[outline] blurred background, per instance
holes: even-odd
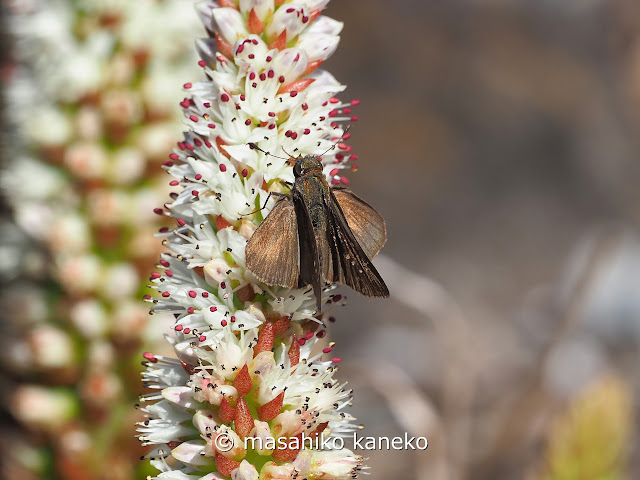
[[[350,176],[352,188],[387,218],[389,241],[376,262],[393,295],[388,301],[372,300],[349,294],[349,306],[336,312],[331,332],[343,361],[339,377],[356,390],[352,412],[365,426],[363,436],[422,435],[430,439],[427,451],[367,451],[372,478],[443,479],[628,479],[640,477],[640,453],[637,446],[640,387],[640,187],[640,4],[634,0],[535,1],[409,0],[331,1],[326,14],[345,23],[340,48],[324,66],[348,88],[343,97],[361,99],[350,142],[359,157],[359,172]],[[57,266],[65,259],[59,235],[46,235],[52,198],[65,198],[65,205],[81,205],[110,188],[126,193],[113,200],[108,194],[95,215],[83,209],[68,225],[89,233],[82,248],[89,252],[120,235],[113,223],[104,224],[104,211],[127,209],[142,187],[164,195],[139,174],[110,169],[120,150],[143,153],[141,172],[156,172],[169,147],[148,151],[145,146],[175,141],[180,130],[177,104],[181,84],[200,75],[186,53],[201,30],[185,15],[184,23],[154,21],[128,5],[167,9],[175,3],[191,13],[189,1],[105,2],[13,0],[3,10],[12,15],[10,31],[32,34],[50,30],[50,19],[24,25],[34,9],[55,4],[65,19],[55,33],[82,45],[82,56],[50,57],[62,51],[59,37],[36,38],[49,45],[46,57],[35,56],[33,44],[17,42],[1,73],[8,90],[7,131],[21,131],[25,142],[2,159],[8,203],[18,215],[3,222],[3,279],[10,282],[9,298],[27,294],[29,311],[3,309],[3,337],[13,348],[3,391],[9,406],[3,438],[23,447],[3,475],[13,478],[104,478],[72,467],[53,475],[50,444],[63,428],[74,459],[90,439],[105,438],[122,449],[125,432],[102,432],[90,399],[81,395],[82,378],[93,380],[89,367],[66,378],[59,373],[61,358],[40,352],[32,339],[20,340],[35,323],[56,325],[58,342],[97,341],[97,353],[75,352],[98,362],[124,352],[133,354],[145,339],[142,325],[124,330],[138,332],[124,350],[114,327],[89,328],[43,316],[61,302],[72,311],[77,302],[97,308],[82,311],[81,318],[112,318],[102,285],[71,294]],[[70,414],[62,426],[24,417],[11,401],[23,385],[49,385]],[[83,95],[65,99],[65,81],[46,87],[23,87],[68,63]],[[24,156],[63,172],[61,183],[30,184],[39,174],[10,167]],[[104,166],[86,165],[72,142],[77,136],[106,148]],[[150,142],[114,120],[124,117],[168,126]],[[74,266],[90,279],[122,254],[115,246],[111,256]],[[132,249],[116,263],[127,263],[142,281],[147,264]],[[134,403],[127,380],[117,375],[119,405]],[[122,472],[107,478],[133,479],[129,453],[120,453]],[[165,55],[167,38],[184,40],[184,49]],[[80,118],[98,130],[70,134]],[[172,73],[152,88],[144,78],[158,79],[159,72]],[[57,196],[71,183],[80,197]],[[143,292],[133,287],[122,295],[138,299]],[[126,29],[125,14],[136,15],[133,29]],[[34,285],[48,292],[36,302]],[[36,204],[36,214],[25,214],[25,205]],[[63,117],[69,129],[56,128]]]

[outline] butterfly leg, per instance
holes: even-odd
[[[269,194],[267,198],[262,207],[252,212],[245,214],[240,214],[238,215],[245,216],[246,216],[254,214],[266,208],[266,206],[271,196],[284,197],[288,197],[289,195],[277,192],[269,192]]]

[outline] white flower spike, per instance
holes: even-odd
[[[171,339],[178,361],[147,353],[144,380],[151,392],[141,397],[141,409],[148,418],[140,426],[140,441],[153,449],[147,456],[161,472],[156,479],[204,480],[347,479],[356,477],[364,460],[343,447],[326,451],[298,442],[303,438],[334,438],[354,433],[353,417],[345,412],[352,395],[333,376],[340,359],[329,357],[334,345],[326,343],[326,320],[333,307],[343,303],[343,296],[330,294],[332,284],[323,290],[323,315],[316,314],[316,301],[309,288],[288,289],[261,283],[245,266],[245,245],[274,203],[269,193],[287,191],[294,178],[292,168],[281,152],[322,155],[323,171],[331,184],[349,183],[341,173],[357,158],[345,142],[350,138],[341,124],[357,120],[350,111],[358,102],[344,103],[335,96],[346,88],[319,67],[336,49],[342,24],[319,14],[328,1],[223,0],[202,2],[197,8],[209,37],[196,43],[206,81],[184,84],[186,95],[181,104],[188,130],[164,164],[175,190],[171,201],[154,212],[174,219],[175,227],[159,233],[171,254],[164,255],[150,279],[158,297],[145,299],[153,304],[150,311],[173,313],[175,337]]]

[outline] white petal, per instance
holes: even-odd
[[[191,388],[187,387],[169,387],[162,390],[162,396],[169,401],[174,404],[186,408],[196,408],[199,404],[193,400],[193,396]]]
[[[346,480],[352,477],[353,469],[362,464],[362,457],[357,456],[347,449],[340,450],[327,450],[314,452],[308,476],[313,478],[324,479]]]
[[[251,433],[251,436],[260,439],[255,441],[256,452],[260,455],[269,455],[274,451],[271,449],[266,449],[265,447],[270,444],[275,445],[275,440],[271,433],[270,428],[268,423],[258,420],[254,420],[254,428]]]
[[[240,325],[241,324],[243,325],[242,329],[251,328],[256,328],[262,325],[263,321],[246,311],[238,310],[233,314],[236,318],[236,324]]]
[[[279,36],[285,29],[287,32],[287,39],[288,41],[300,34],[309,23],[309,11],[305,6],[299,3],[288,3],[287,5],[277,10],[274,14],[271,22],[267,27],[266,32],[268,37]],[[302,20],[306,18],[306,23]]]
[[[183,472],[176,470],[172,471],[164,472],[157,476],[156,478],[164,480],[198,480],[198,477],[193,477],[195,476],[188,475]],[[154,462],[151,463],[154,464]]]
[[[232,480],[258,480],[259,474],[255,467],[245,460],[243,460],[238,468],[232,471]]]
[[[232,45],[241,37],[245,37],[249,34],[245,28],[245,23],[240,12],[232,8],[215,8],[212,12],[212,23],[213,27],[223,38],[227,42]]]
[[[319,9],[323,9],[329,2],[329,0],[304,0],[304,2],[307,7],[311,12],[315,11]]]
[[[320,60],[325,60],[334,53],[338,45],[340,39],[337,36],[324,34],[315,34],[313,35],[307,35],[302,38],[298,45],[298,47],[305,50],[308,56],[309,62]]]
[[[224,259],[220,258],[214,258],[207,263],[204,268],[204,272],[206,281],[211,284],[216,284],[224,281],[227,277],[226,273],[230,268],[228,263]]]
[[[267,55],[268,47],[260,37],[256,35],[250,35],[245,38],[242,37],[236,41],[232,49],[235,58],[235,62],[242,71],[246,71],[250,69],[254,71],[261,71],[267,64],[265,59]]]
[[[227,478],[223,476],[222,476],[216,472],[213,472],[199,478],[199,480],[227,480]]]
[[[262,379],[267,378],[269,374],[275,367],[275,362],[273,352],[260,352],[253,360],[249,367],[249,371],[253,382],[262,382]],[[266,403],[273,398],[273,394],[270,392],[259,396],[260,405]],[[259,392],[263,392],[262,388]],[[259,374],[254,373],[259,371]]]
[[[343,27],[343,22],[338,21],[326,16],[322,15],[315,19],[313,23],[304,31],[301,37],[311,34],[325,34],[337,36],[342,31]]]
[[[178,343],[174,346],[174,350],[178,358],[183,362],[188,365],[198,365],[198,358],[197,351],[192,347],[193,340],[189,339]]]
[[[235,369],[241,368],[253,358],[253,349],[243,349],[237,344],[224,342],[220,344],[217,349],[217,360],[220,365],[224,365],[225,369],[224,374],[227,379],[235,376]]]
[[[240,10],[243,14],[248,15],[253,8],[259,19],[264,21],[268,14],[274,11],[274,0],[240,0],[239,5]]]
[[[273,67],[277,76],[281,75],[285,77],[285,84],[297,79],[303,74],[306,69],[308,63],[307,59],[307,55],[304,50],[296,48],[289,48],[278,53],[273,60]]]
[[[300,473],[303,477],[310,468],[311,466],[312,455],[313,455],[312,451],[308,449],[304,449],[306,450],[301,451],[296,458],[293,463],[295,467]]]
[[[211,464],[212,462],[211,458],[208,458],[203,455],[205,448],[204,442],[188,441],[190,442],[184,442],[173,449],[171,453],[174,458],[192,467],[200,467]]]
[[[214,419],[214,415],[212,411],[206,410],[198,410],[193,417],[193,423],[194,425],[202,435],[205,435],[211,431],[217,426],[217,422]]]

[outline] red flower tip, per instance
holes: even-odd
[[[215,38],[218,49],[219,52],[223,55],[228,58],[232,58],[232,45],[227,42],[222,36],[217,33],[215,33]]]
[[[275,335],[274,334],[275,327],[274,327],[273,323],[268,322],[263,325],[262,329],[259,334],[257,343],[253,350],[254,350],[254,358],[260,353],[264,351],[271,351],[273,347],[274,339]]]
[[[219,417],[222,423],[227,424],[234,420],[236,414],[236,410],[229,402],[226,397],[223,397],[218,412]]]
[[[309,85],[316,80],[312,78],[306,78],[304,79],[300,79],[285,85],[282,85],[278,91],[279,94],[292,93],[293,91],[300,92],[306,89]]]
[[[216,453],[215,460],[217,469],[220,474],[226,477],[231,477],[231,472],[240,466],[240,462],[235,461],[226,457],[220,453]]]
[[[322,12],[323,8],[321,8],[316,10],[312,12],[311,11],[310,18],[311,22],[313,22],[321,12]]]
[[[222,215],[218,215],[216,218],[216,230],[219,231],[225,228],[232,226],[232,224],[227,221]]]
[[[249,374],[247,365],[245,364],[240,371],[234,380],[233,385],[238,392],[239,396],[243,396],[249,393],[253,387],[251,379]]]
[[[286,48],[287,38],[286,33],[286,29],[282,31],[282,32],[277,38],[270,43],[268,48],[271,50],[272,49],[284,50]]]
[[[328,422],[324,422],[319,424],[316,428],[308,437],[311,438],[315,438],[321,434],[326,428],[328,426]]]
[[[297,365],[299,363],[300,355],[300,346],[305,344],[303,342],[302,344],[296,339],[298,338],[294,335],[288,354],[290,361],[292,367]]]
[[[281,411],[282,409],[284,397],[284,391],[277,396],[273,399],[265,404],[257,408],[258,418],[262,421],[267,422],[274,419]]]
[[[274,326],[274,337],[278,337],[284,334],[288,329],[290,325],[291,321],[291,316],[283,316],[278,319],[272,322]]]
[[[255,12],[255,9],[252,9],[249,14],[248,22],[248,26],[249,32],[255,34],[259,35],[263,32],[264,28],[264,23],[260,19]]]
[[[317,60],[308,63],[306,68],[302,75],[303,77],[308,75],[314,71],[322,65],[323,61],[324,60]]]
[[[301,434],[295,436],[298,438],[298,442],[294,442],[290,440],[287,443],[287,448],[282,449],[278,448],[275,449],[272,455],[273,459],[280,463],[293,461],[297,456],[302,446]],[[298,448],[291,448],[291,446],[298,444]]]
[[[228,158],[231,158],[227,151],[223,148],[226,144],[223,139],[219,136],[217,137],[216,138],[216,144],[221,154]],[[225,169],[226,171],[226,167],[225,165]]]
[[[237,4],[237,3],[232,0],[218,0],[219,6],[223,8],[232,8],[236,10],[240,9],[239,8]]]
[[[250,301],[251,301],[255,298],[256,294],[251,284],[247,284],[236,292],[236,294],[238,298],[241,302]]]
[[[239,437],[243,439],[249,436],[251,432],[254,427],[254,420],[244,399],[240,398],[237,403],[235,416],[234,420],[234,424],[235,430]]]

